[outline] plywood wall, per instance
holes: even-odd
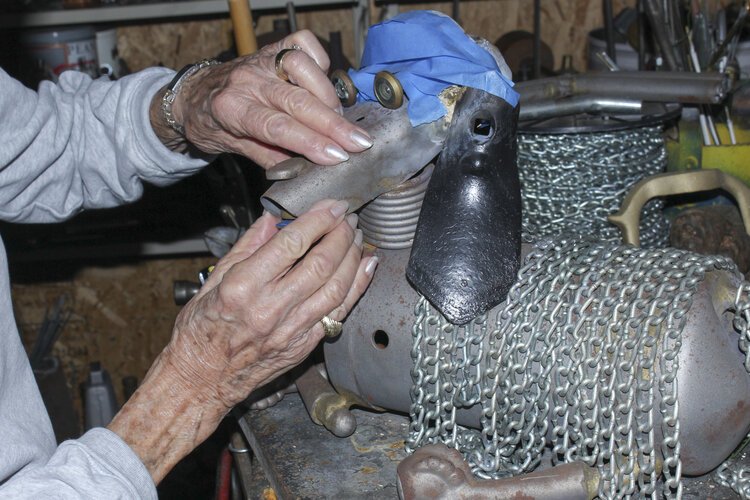
[[[123,402],[122,377],[134,376],[141,380],[156,357],[170,339],[173,323],[180,308],[174,304],[172,291],[173,281],[179,279],[196,281],[197,272],[216,259],[206,258],[156,259],[117,265],[86,265],[69,278],[30,284],[16,283],[12,286],[14,312],[24,344],[30,348],[47,311],[63,293],[68,297],[72,313],[52,351],[59,358],[71,390],[78,413],[82,415],[79,388],[88,374],[90,362],[99,361],[110,372],[119,402]],[[54,266],[59,264],[48,263],[41,266]]]
[[[117,32],[120,52],[134,71],[157,63],[176,68],[205,57],[212,57],[231,46],[231,25],[226,19],[203,22],[161,23],[147,26],[122,28]],[[553,49],[558,67],[564,54],[573,54],[575,68],[583,71],[586,51],[586,38],[589,31],[603,24],[601,0],[542,0],[542,39]],[[463,0],[460,7],[460,18],[466,31],[494,41],[503,34],[516,29],[531,30],[533,25],[533,2],[529,0]],[[342,32],[345,54],[349,60],[355,60],[351,9],[347,8],[301,10],[297,15],[299,29],[309,29],[326,40],[330,31]],[[432,9],[451,14],[451,1],[400,5],[400,10]],[[271,31],[274,19],[285,15],[263,15],[258,18],[256,29],[257,34]],[[633,6],[636,0],[613,0],[615,13],[625,6]],[[372,4],[371,9],[372,20],[376,23],[384,10]]]

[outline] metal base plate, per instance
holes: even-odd
[[[396,481],[396,467],[405,456],[404,439],[407,433],[408,419],[404,416],[353,410],[359,424],[354,434],[347,438],[337,438],[324,428],[312,422],[298,394],[288,394],[280,403],[266,410],[250,411],[239,419],[240,426],[255,455],[254,459],[263,469],[267,479],[280,499],[313,498],[397,498]]]

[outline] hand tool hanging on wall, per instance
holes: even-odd
[[[257,41],[254,30],[249,0],[228,0],[230,13],[238,55],[241,56],[252,54],[258,50]]]

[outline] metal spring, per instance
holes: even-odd
[[[426,167],[416,176],[408,180],[393,190],[380,196],[368,204],[359,214],[359,224],[366,242],[379,248],[393,250],[411,248],[425,193],[434,165],[430,164]]]

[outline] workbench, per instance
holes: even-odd
[[[241,429],[254,453],[252,472],[254,482],[246,498],[261,499],[274,498],[271,489],[275,490],[277,498],[282,500],[302,498],[327,499],[397,499],[396,467],[405,456],[404,439],[407,434],[409,421],[407,416],[354,410],[358,423],[356,432],[348,438],[336,438],[324,428],[312,422],[299,396],[290,393],[279,403],[269,409],[246,412],[238,418]],[[733,491],[717,484],[709,476],[683,479],[683,500],[733,500],[740,498]],[[750,457],[745,457],[744,462],[750,466]]]

